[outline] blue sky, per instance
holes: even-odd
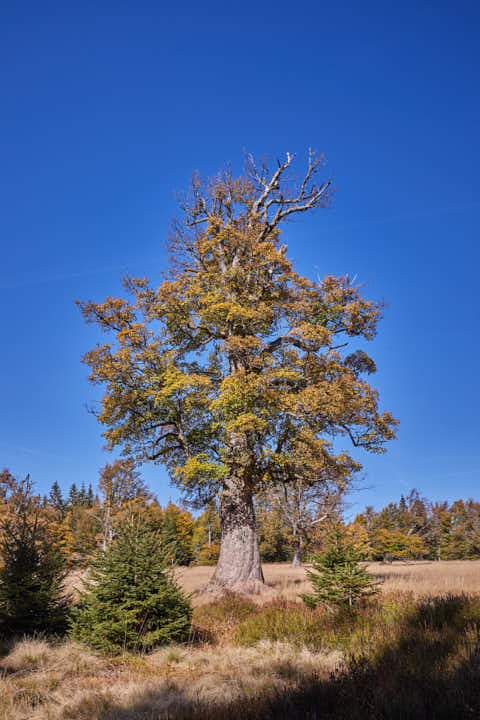
[[[99,389],[89,388],[80,358],[97,340],[96,330],[83,324],[74,299],[99,299],[119,293],[121,273],[128,271],[158,279],[166,264],[162,244],[176,210],[174,191],[185,187],[193,170],[209,175],[226,163],[241,171],[244,148],[258,155],[302,152],[310,145],[326,153],[337,190],[333,207],[290,224],[285,238],[301,272],[311,275],[355,273],[369,296],[389,302],[378,335],[370,347],[379,369],[375,381],[385,407],[401,420],[399,435],[384,457],[363,456],[367,489],[355,498],[356,510],[369,503],[379,506],[415,486],[432,499],[478,496],[480,469],[479,299],[478,294],[480,195],[479,4],[474,2],[332,3],[307,2],[177,3],[139,2],[0,3],[0,306],[1,310],[0,463],[19,475],[29,472],[44,492],[56,479],[64,489],[72,482],[95,482],[99,468],[110,458],[102,450],[101,428],[83,406],[99,396]],[[161,467],[146,468],[145,477],[163,501],[177,497]]]

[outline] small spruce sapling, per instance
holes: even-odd
[[[185,639],[189,634],[192,613],[189,599],[175,581],[172,570],[167,567],[166,551],[157,532],[153,531],[139,516],[133,516],[122,526],[104,552],[99,550],[93,564],[90,580],[86,584],[86,591],[73,615],[71,630],[72,636],[102,652],[135,651],[147,651],[155,646]]]
[[[308,575],[313,587],[313,595],[304,594],[300,596],[308,607],[315,608],[319,604],[323,604],[328,610],[339,609],[351,609],[360,598],[371,596],[378,592],[378,584],[359,563],[360,558],[353,546],[345,542],[341,532],[337,531],[334,537],[334,543],[327,551],[316,556],[313,561],[313,571],[308,571]]]

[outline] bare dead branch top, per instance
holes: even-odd
[[[247,172],[256,190],[256,199],[251,208],[250,219],[252,224],[259,221],[262,225],[259,240],[265,239],[279,224],[283,220],[293,214],[328,205],[330,198],[331,179],[317,183],[316,178],[319,172],[324,166],[324,157],[309,149],[307,168],[300,183],[296,182],[287,174],[295,158],[295,154],[286,153],[286,159],[283,163],[277,161],[278,166],[272,174],[264,163],[259,170],[251,153],[247,158]]]
[[[189,195],[180,200],[180,206],[185,216],[184,228],[203,233],[202,227],[206,224],[221,226],[224,221],[229,223],[241,220],[250,228],[259,229],[258,242],[266,239],[281,222],[292,215],[328,205],[331,197],[331,180],[318,181],[319,172],[325,167],[324,156],[309,149],[307,166],[300,180],[296,180],[292,172],[296,154],[287,152],[284,162],[277,160],[277,166],[272,172],[264,161],[258,167],[252,154],[246,156],[246,175],[240,178],[233,178],[230,168],[208,181],[202,180],[194,173]]]

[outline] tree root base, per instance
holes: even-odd
[[[223,584],[216,580],[212,580],[204,587],[202,592],[217,596],[233,593],[241,595],[269,595],[273,593],[272,588],[268,586],[263,582],[259,580],[238,581],[232,584]]]

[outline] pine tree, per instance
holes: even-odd
[[[68,500],[68,505],[71,507],[75,507],[78,503],[78,498],[79,494],[75,483],[74,482],[71,486],[69,493]]]
[[[322,554],[316,556],[313,563],[313,571],[308,571],[308,576],[313,585],[314,595],[304,594],[300,596],[308,607],[314,608],[319,604],[324,604],[330,611],[334,608],[343,609],[351,609],[359,598],[370,596],[376,593],[378,584],[359,563],[359,556],[353,546],[345,543],[341,533],[337,530],[332,547]]]
[[[79,492],[78,495],[78,503],[82,506],[86,506],[87,504],[87,492],[86,490],[84,481],[82,481],[81,487]]]
[[[30,633],[39,631],[52,632],[62,631],[66,625],[66,601],[62,594],[62,583],[66,574],[64,558],[59,550],[52,547],[44,528],[39,521],[39,499],[32,496],[32,485],[28,476],[22,481],[15,481],[8,498],[7,505],[9,511],[1,522],[0,551],[3,563],[0,569],[0,618],[3,632],[10,634]]]
[[[170,504],[165,511],[162,529],[162,544],[165,550],[169,563],[174,564],[178,564],[178,538],[176,520],[174,514],[169,511]]]
[[[64,519],[66,512],[66,504],[63,498],[60,487],[57,481],[55,481],[52,486],[49,496],[50,505],[59,513],[62,519]]]
[[[184,639],[188,634],[191,622],[191,609],[189,599],[175,582],[172,571],[167,569],[165,553],[158,533],[152,531],[139,516],[133,516],[123,525],[105,552],[99,551],[94,562],[90,580],[78,607],[74,612],[71,628],[72,635],[79,640],[103,652],[133,651],[148,650],[157,645]]]

